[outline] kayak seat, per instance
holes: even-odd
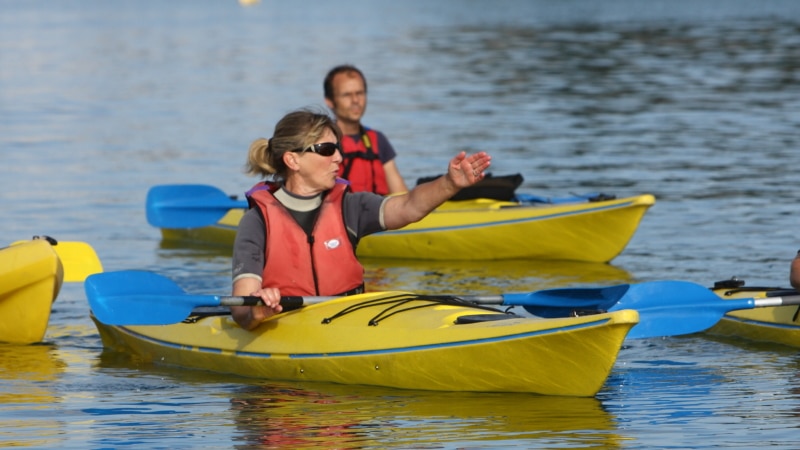
[[[522,316],[506,313],[508,314],[476,314],[460,316],[455,320],[455,325],[464,324],[469,324],[485,322],[491,321],[506,320],[511,319],[522,318]]]
[[[485,198],[504,201],[510,201],[514,198],[515,190],[521,185],[524,180],[523,176],[519,173],[510,175],[494,176],[487,172],[485,178],[471,186],[462,189],[449,199],[453,201]],[[440,177],[441,175],[418,178],[417,185],[432,181]]]
[[[194,308],[191,314],[187,318],[183,320],[183,323],[195,323],[199,320],[207,317],[220,316],[225,316],[231,314],[230,308],[226,306],[210,306],[208,307],[198,307]]]
[[[724,293],[725,296],[730,296],[737,293],[756,292],[765,292],[765,297],[779,297],[791,295],[796,295],[797,291],[793,288],[777,287],[751,286],[745,286],[745,280],[739,278],[735,276],[727,280],[716,281],[711,289],[713,290],[726,289]]]

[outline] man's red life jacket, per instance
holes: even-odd
[[[347,135],[343,136],[341,146],[343,162],[339,170],[339,176],[349,181],[353,192],[369,191],[382,195],[387,195],[389,190],[382,162],[379,157],[378,138],[377,132],[362,127],[359,140]]]

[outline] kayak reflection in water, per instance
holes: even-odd
[[[484,172],[490,165],[491,158],[485,151],[469,155],[462,151],[450,161],[446,174],[431,182],[419,185],[407,193],[385,197],[369,192],[350,192],[347,181],[337,177],[342,158],[339,146],[342,134],[335,122],[326,114],[309,110],[298,110],[285,115],[277,124],[271,139],[258,139],[250,145],[246,167],[248,174],[272,179],[258,183],[246,194],[250,207],[241,220],[234,243],[232,267],[234,296],[260,296],[265,305],[231,307],[233,317],[244,329],[253,329],[264,320],[281,311],[280,295],[309,296],[349,295],[364,292],[363,268],[356,257],[355,250],[360,238],[376,232],[400,228],[420,220],[463,188],[470,186],[484,178]]]
[[[798,251],[791,264],[790,269],[790,282],[793,287],[800,292],[800,251]]]

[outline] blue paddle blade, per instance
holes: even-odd
[[[725,300],[701,285],[680,281],[659,281],[633,285],[626,295],[608,311],[615,311],[623,309],[636,309],[640,314],[640,322],[629,332],[628,337],[632,339],[690,334],[704,331],[718,323],[726,313],[734,310],[751,309],[755,306],[754,300],[750,298]]]
[[[110,325],[155,325],[180,322],[190,315],[193,309],[202,306],[220,306],[219,296],[203,295],[189,295],[170,279],[151,272],[132,270],[100,273],[89,276],[84,283],[87,297],[93,314],[101,322]]]
[[[563,317],[586,311],[616,311],[626,309],[638,310],[640,317],[639,324],[633,327],[627,337],[632,339],[689,334],[703,331],[714,325],[729,311],[754,308],[755,304],[753,299],[743,299],[727,300],[721,298],[705,287],[694,283],[682,281],[656,281],[637,284],[621,285],[602,288],[575,288],[547,290],[524,294],[504,294],[504,305],[522,305],[529,313],[542,317]]]
[[[174,295],[185,294],[184,290],[171,279],[153,272],[141,270],[127,270],[94,274],[88,277],[85,283],[87,294],[91,291],[94,295],[112,297],[130,295]]]
[[[152,187],[148,192],[146,200],[146,216],[149,224],[161,228],[194,228],[212,225],[219,221],[231,208],[247,208],[247,201],[232,199],[221,190],[213,186],[199,185],[161,185]]]
[[[567,317],[583,310],[590,311],[607,311],[624,297],[632,285],[623,284],[615,286],[599,288],[578,288],[554,289],[518,294],[503,294],[504,305],[522,305],[530,313],[540,317],[549,318]]]

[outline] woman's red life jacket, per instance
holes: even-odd
[[[342,179],[325,195],[311,235],[307,234],[287,210],[272,194],[278,188],[277,184],[261,182],[247,193],[250,204],[260,209],[266,224],[265,266],[262,275],[262,287],[278,287],[282,295],[311,296],[330,296],[351,293],[363,287],[364,268],[357,259],[344,223],[342,202],[347,185]]]
[[[377,131],[361,128],[360,139],[356,139],[348,135],[343,136],[341,146],[343,162],[339,170],[339,176],[349,181],[353,192],[369,191],[382,195],[387,195],[389,190],[382,162],[379,157],[378,138]]]

